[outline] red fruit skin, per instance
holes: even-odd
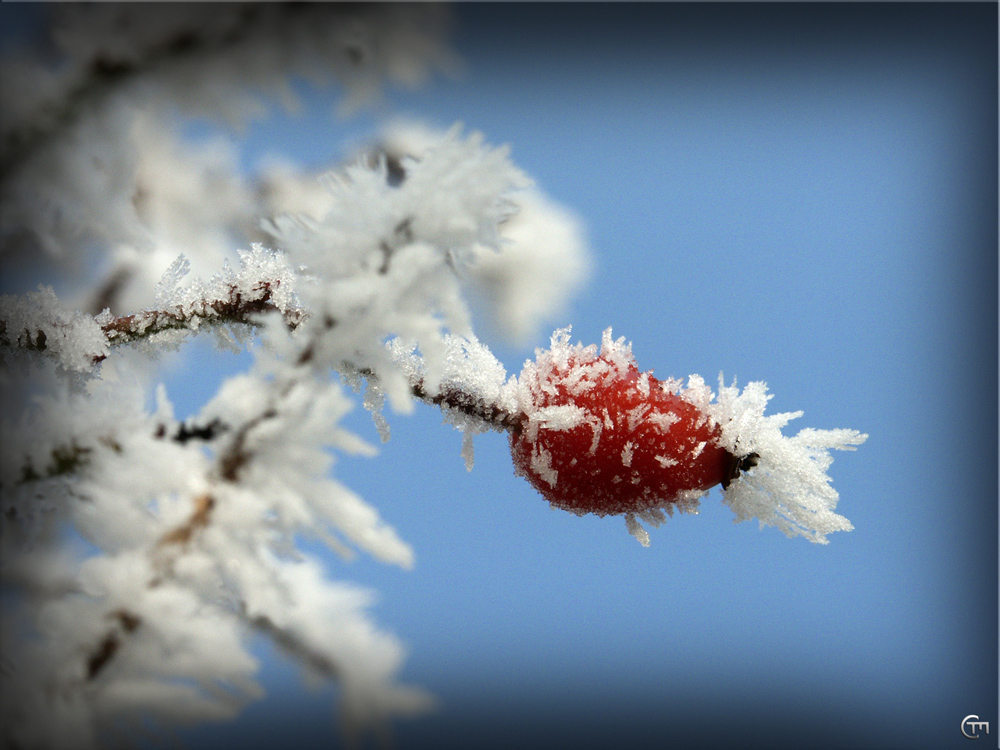
[[[715,485],[727,482],[734,458],[719,444],[720,430],[717,424],[690,402],[672,392],[649,373],[641,374],[633,363],[625,369],[602,356],[581,358],[574,353],[561,366],[551,358],[539,358],[536,377],[526,383],[532,402],[518,427],[510,432],[511,451],[516,473],[526,478],[552,505],[575,513],[600,515],[637,513],[654,508],[670,509],[679,502],[689,502]],[[582,409],[588,420],[568,429],[548,429],[531,423],[532,408],[570,406]],[[594,380],[592,387],[580,388],[580,380]]]

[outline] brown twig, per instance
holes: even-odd
[[[210,495],[206,494],[196,497],[194,504],[194,510],[189,518],[184,524],[169,531],[161,537],[157,544],[160,548],[172,545],[186,546],[197,531],[206,527],[209,523],[212,511],[215,506],[215,499]]]
[[[254,454],[246,447],[246,440],[250,431],[262,422],[277,416],[278,412],[274,408],[269,408],[256,417],[250,420],[240,427],[231,446],[219,459],[220,474],[223,479],[230,482],[235,482],[238,478],[239,472],[249,461]]]
[[[522,422],[522,415],[509,412],[473,394],[468,393],[454,386],[443,386],[436,395],[428,394],[421,379],[411,382],[411,393],[417,398],[427,403],[451,410],[455,410],[479,419],[498,431],[509,432]]]
[[[291,631],[278,626],[267,615],[247,616],[245,605],[241,605],[243,617],[248,624],[271,639],[282,651],[325,678],[336,679],[341,675],[341,670],[329,657],[317,652]]]
[[[246,298],[236,285],[229,285],[227,297],[214,300],[203,300],[189,307],[179,306],[172,310],[150,310],[126,316],[115,317],[101,326],[110,344],[114,345],[132,342],[163,331],[187,329],[195,319],[215,324],[237,323],[251,325],[255,323],[254,316],[273,311],[281,311],[290,329],[296,328],[305,317],[303,311],[297,308],[282,310],[273,303],[274,290],[281,282],[261,281],[253,289],[261,294],[256,297]],[[95,365],[104,359],[107,355],[99,355],[94,358]]]

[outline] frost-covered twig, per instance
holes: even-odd
[[[520,421],[522,414],[513,413],[496,403],[487,401],[477,394],[463,389],[455,385],[450,385],[440,388],[437,393],[431,393],[426,390],[422,381],[417,381],[412,386],[413,395],[421,400],[450,411],[458,412],[479,420],[499,431],[510,431]]]
[[[51,287],[40,287],[38,291],[19,296],[7,295],[0,296],[0,349],[9,351],[40,352],[54,356],[63,369],[85,373],[107,358],[111,347],[145,340],[168,331],[197,331],[201,326],[256,325],[264,313],[279,312],[290,329],[299,326],[305,313],[295,302],[293,276],[282,258],[256,245],[252,251],[241,253],[242,268],[238,273],[226,268],[207,284],[198,282],[186,288],[177,288],[178,282],[187,272],[187,263],[183,255],[168,270],[161,282],[158,296],[161,307],[129,315],[114,316],[107,310],[93,318],[83,313],[64,311]]]
[[[260,691],[254,679],[257,664],[245,648],[248,631],[262,632],[316,675],[341,679],[342,714],[351,727],[427,710],[429,696],[397,682],[403,647],[371,623],[369,593],[328,579],[317,561],[296,548],[299,536],[313,536],[346,558],[361,550],[384,562],[411,568],[415,552],[375,510],[330,475],[335,451],[371,455],[375,450],[339,424],[353,402],[332,372],[374,373],[365,401],[406,411],[415,396],[441,407],[447,420],[466,432],[463,451],[471,465],[471,435],[490,429],[508,429],[516,409],[498,362],[471,335],[460,275],[480,258],[505,250],[499,227],[518,208],[511,196],[529,182],[501,149],[455,127],[431,149],[405,161],[406,181],[391,186],[385,162],[364,161],[326,180],[312,217],[279,217],[269,228],[281,255],[256,247],[243,257],[240,272],[227,270],[207,284],[180,284],[188,265],[180,258],[167,271],[146,314],[92,317],[63,310],[51,289],[2,301],[7,350],[44,351],[38,370],[91,372],[90,380],[57,378],[17,419],[3,414],[5,450],[0,459],[2,522],[38,542],[14,553],[16,565],[3,568],[4,584],[40,594],[18,598],[9,613],[21,633],[45,625],[37,644],[0,644],[14,667],[4,688],[19,699],[3,709],[4,739],[18,745],[101,747],[102,731],[131,716],[160,715],[170,722],[230,718]],[[152,414],[132,356],[107,357],[114,344],[168,345],[206,324],[257,324],[264,346],[254,347],[250,371],[226,380],[212,400],[187,422],[177,423],[162,387]],[[88,543],[86,555],[60,557],[54,529],[70,528]],[[419,367],[411,368],[384,345],[395,337],[421,351]],[[70,709],[52,695],[70,695]]]
[[[42,480],[52,479],[73,474],[85,464],[87,455],[92,451],[87,447],[82,447],[72,444],[66,445],[58,445],[53,447],[50,452],[50,460],[44,467],[37,467],[30,464],[25,464],[15,485]]]
[[[113,620],[114,624],[100,640],[98,644],[88,653],[86,660],[86,677],[88,681],[94,680],[108,664],[121,647],[122,641],[122,636],[135,632],[142,623],[142,619],[136,615],[123,608],[110,613],[107,619]]]
[[[84,468],[93,449],[87,446],[80,446],[73,442],[65,444],[56,444],[49,449],[46,460],[23,464],[19,475],[12,484],[16,486],[32,482],[56,479],[73,475]],[[152,436],[158,439],[168,439],[182,445],[194,440],[210,442],[229,429],[227,425],[217,418],[203,426],[180,423],[170,434],[165,424],[158,424]],[[114,448],[115,444],[111,440],[103,439],[104,446]]]
[[[246,614],[246,609],[244,604],[241,608],[241,614],[250,626],[267,637],[285,653],[297,662],[319,676],[328,679],[338,679],[342,674],[342,669],[327,655],[313,648],[289,629],[277,626],[272,619],[265,615],[250,616]]]
[[[110,346],[137,342],[167,331],[195,331],[202,325],[218,326],[235,324],[254,325],[259,314],[275,311],[280,312],[291,329],[301,322],[303,311],[295,308],[280,309],[272,300],[272,290],[279,282],[262,281],[247,297],[237,286],[230,286],[225,297],[199,300],[186,306],[146,311],[124,316],[116,316],[106,313],[93,318],[104,340],[95,339],[90,321],[82,314],[60,315],[55,309],[49,308],[50,315],[41,315],[28,322],[14,310],[16,303],[10,304],[0,300],[0,312],[14,313],[0,319],[0,347],[5,349],[52,353],[69,369],[83,370],[98,364],[107,358]],[[56,299],[45,289],[21,297],[19,301],[31,305],[37,302],[47,303]],[[78,349],[67,356],[64,342],[78,342],[87,337],[96,345],[82,350]]]
[[[497,431],[508,432],[520,424],[523,414],[510,411],[499,403],[488,400],[473,389],[463,389],[453,382],[432,392],[427,389],[422,378],[416,377],[411,382],[411,391],[414,397],[426,403],[440,408],[453,416],[463,415]],[[49,460],[42,466],[25,464],[15,485],[73,475],[86,465],[91,448],[70,444],[53,446],[49,452]],[[275,408],[267,408],[238,428],[234,440],[219,460],[219,475],[227,481],[235,481],[241,468],[252,457],[246,446],[248,433],[263,422],[278,416]],[[193,440],[210,443],[226,433],[234,431],[233,426],[216,417],[204,425],[181,423],[170,431],[165,424],[158,424],[153,435],[157,439],[166,438],[183,445]],[[369,381],[370,387],[378,388],[378,379],[371,370],[354,371]]]
[[[279,626],[265,614],[249,615],[246,602],[240,601],[235,606],[236,614],[250,627],[270,639],[285,653],[306,668],[325,679],[336,679],[342,676],[343,670],[330,656],[312,647],[289,628]],[[173,564],[178,554],[188,547],[195,536],[209,526],[216,501],[211,495],[203,495],[195,499],[194,507],[188,519],[161,536],[154,549],[154,566],[158,574],[147,583],[150,588],[163,585],[166,579],[174,576]],[[118,608],[105,617],[113,624],[86,655],[86,679],[91,682],[105,669],[121,649],[126,638],[137,631],[143,618],[125,608]]]
[[[512,412],[505,405],[485,397],[473,387],[466,387],[454,380],[441,384],[435,389],[429,388],[422,376],[416,373],[409,373],[410,391],[415,398],[425,403],[439,407],[445,411],[457,413],[479,421],[497,431],[511,431],[519,422],[522,415],[518,412]],[[370,388],[378,389],[378,376],[368,368],[355,369],[345,364],[344,371],[349,375],[360,375],[368,382]]]
[[[379,376],[370,396],[405,411],[415,395],[436,404],[469,434],[502,423],[510,411],[481,388],[441,378],[446,334],[471,334],[462,275],[480,260],[506,249],[499,228],[518,209],[513,194],[530,182],[501,149],[453,129],[429,148],[399,161],[407,180],[392,185],[386,162],[364,160],[317,185],[300,185],[307,198],[275,207],[292,213],[264,227],[280,254],[253,248],[238,271],[181,288],[186,261],[174,262],[153,296],[151,270],[168,264],[182,247],[200,268],[218,268],[262,212],[243,178],[235,149],[192,146],[166,111],[244,118],[265,95],[288,93],[286,74],[316,61],[318,78],[342,78],[350,105],[375,92],[383,80],[414,82],[446,58],[438,44],[435,8],[396,6],[254,8],[242,41],[209,53],[242,8],[162,10],[163,24],[120,25],[161,11],[103,7],[59,11],[80,22],[65,29],[61,49],[83,65],[83,78],[52,80],[16,100],[19,109],[2,126],[41,128],[24,161],[4,178],[3,221],[59,258],[75,258],[105,270],[96,290],[67,289],[75,300],[114,300],[114,308],[95,317],[64,309],[51,289],[0,301],[3,354],[24,354],[32,368],[12,369],[4,378],[36,377],[35,394],[1,419],[5,449],[0,459],[0,515],[11,546],[3,586],[25,592],[4,609],[5,631],[39,636],[0,644],[5,665],[2,737],[11,746],[96,747],[132,717],[163,718],[167,723],[230,719],[260,691],[246,636],[262,632],[312,673],[341,680],[341,715],[356,728],[427,710],[429,697],[397,680],[404,648],[373,625],[368,592],[329,579],[316,558],[297,549],[299,537],[312,536],[346,558],[363,551],[386,563],[412,568],[415,552],[375,510],[331,475],[335,452],[371,455],[375,450],[340,424],[353,402],[333,372],[345,361]],[[186,422],[178,423],[162,387],[150,412],[144,352],[170,346],[195,329],[251,326],[261,334],[248,372],[225,380],[215,397]],[[523,255],[544,261],[551,246],[582,254],[577,224],[540,209],[533,223],[563,232],[527,231]],[[393,336],[415,342],[427,367],[413,380],[383,346]],[[358,24],[313,24],[325,13],[350,15]],[[75,554],[62,544],[67,529],[88,543]],[[141,356],[109,356],[115,345],[136,344]],[[178,30],[189,27],[195,38],[178,45]],[[263,23],[296,16],[298,24]],[[60,369],[90,376],[66,378]],[[84,256],[90,248],[110,259]]]
[[[252,326],[256,321],[255,316],[272,311],[281,312],[289,328],[295,328],[302,319],[303,311],[295,308],[281,308],[272,301],[274,288],[281,282],[261,281],[247,296],[235,285],[229,287],[228,294],[221,298],[200,300],[187,306],[179,306],[173,309],[151,310],[126,316],[99,316],[98,320],[111,345],[131,343],[164,331],[175,330],[196,330],[201,325],[247,324]],[[105,357],[95,357],[95,364]]]

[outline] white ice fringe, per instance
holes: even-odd
[[[708,411],[722,427],[722,446],[736,456],[758,453],[758,465],[735,480],[725,492],[723,501],[736,515],[736,523],[756,517],[762,526],[774,525],[790,537],[801,535],[815,543],[827,544],[826,534],[854,529],[848,519],[834,512],[839,498],[826,472],[832,462],[831,450],[852,450],[867,439],[867,435],[851,429],[816,430],[808,428],[789,438],[780,431],[790,420],[801,416],[803,412],[785,413],[764,416],[764,409],[769,398],[764,382],[751,382],[740,392],[736,386],[725,386],[721,374],[717,403],[708,405]],[[700,377],[692,376],[690,380],[692,391],[702,397],[707,389]]]

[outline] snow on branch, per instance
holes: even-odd
[[[64,369],[71,371],[89,371],[95,363],[106,358],[108,350],[108,339],[100,324],[92,317],[79,312],[69,312],[62,308],[52,288],[40,286],[38,291],[19,296],[0,295],[0,343],[5,355],[18,351],[44,352],[55,358]]]

